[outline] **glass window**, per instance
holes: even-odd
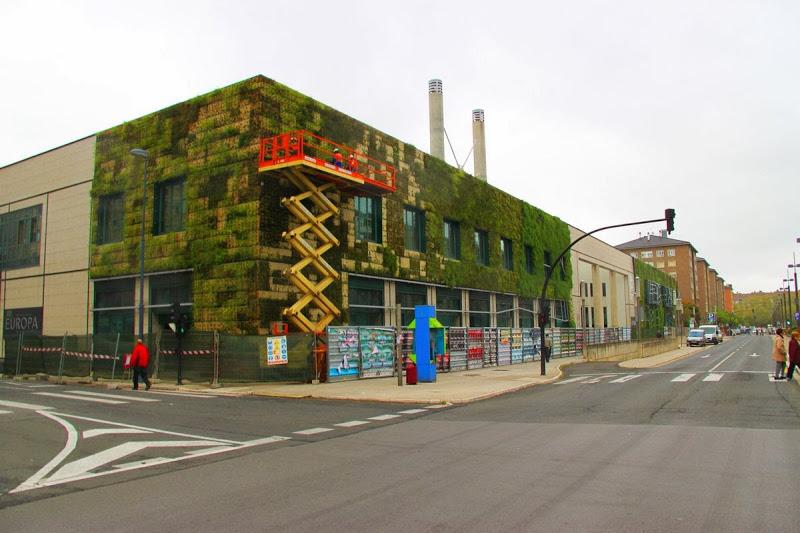
[[[525,298],[519,297],[519,321],[520,327],[528,328],[537,326],[535,319],[535,315],[534,298]]]
[[[488,233],[483,230],[475,229],[474,234],[474,241],[476,258],[476,262],[481,265],[488,266],[489,264],[488,237]]]
[[[450,259],[461,259],[460,242],[460,226],[459,222],[445,219],[443,228],[444,240],[444,256]]]
[[[425,247],[425,221],[424,212],[414,208],[408,207],[404,207],[404,222],[405,244],[406,249],[423,252]]]
[[[39,257],[41,230],[41,222],[42,204],[0,215],[0,265],[6,270],[30,267],[39,265]]]
[[[601,285],[602,293],[602,297],[606,297],[607,295],[607,284],[604,282],[602,282]]]
[[[675,249],[668,249],[667,251],[667,255],[670,257],[674,257],[675,255]]]
[[[638,256],[637,252],[630,252],[631,257],[635,258],[639,257]]]
[[[656,257],[664,257],[664,251],[663,249],[660,249],[656,250]]]
[[[514,308],[512,295],[496,294],[496,325],[499,327],[513,327],[513,312]]]
[[[653,256],[653,252],[651,251],[642,251],[640,255],[642,259],[647,258],[652,258]]]
[[[360,277],[351,275],[348,279],[349,325],[369,326],[384,325],[384,282],[380,280]]]
[[[123,235],[124,209],[124,195],[120,193],[100,197],[98,208],[97,244],[102,244],[122,241]]]
[[[500,238],[500,250],[503,263],[503,267],[507,270],[513,270],[513,252],[512,243],[511,239],[505,238]]]
[[[544,254],[544,271],[546,276],[551,274],[552,267],[552,255],[550,251],[546,250],[545,250],[543,256]]]
[[[406,326],[414,320],[415,306],[427,304],[427,288],[425,285],[409,283],[395,282],[395,288],[396,302],[400,304],[401,308],[401,319],[402,325]]]
[[[554,315],[556,320],[556,325],[559,326],[566,324],[569,320],[568,315],[568,306],[566,301],[556,300],[555,305]]]
[[[149,277],[150,306],[149,319],[149,331],[156,331],[158,327],[166,328],[172,312],[171,306],[176,302],[182,305],[181,313],[187,315],[191,321],[192,288],[191,290],[192,279],[190,271],[181,273],[157,275]]]
[[[185,213],[184,196],[184,185],[185,179],[181,177],[162,182],[156,183],[154,187],[154,216],[153,233],[156,235],[184,230],[184,217]]]
[[[490,327],[491,323],[490,300],[490,293],[477,291],[469,291],[469,327]]]
[[[526,271],[529,275],[534,273],[534,265],[533,248],[529,245],[525,245],[524,247],[525,261]]]
[[[382,243],[382,206],[380,197],[354,197],[355,221],[355,238],[358,240],[365,240],[378,243]]]
[[[603,307],[603,327],[606,328],[608,327],[608,314],[607,307]]]
[[[135,278],[120,279],[94,282],[93,329],[95,334],[115,333],[128,334],[134,334],[135,301],[134,296]]]
[[[450,327],[457,327],[462,326],[462,301],[460,289],[436,288],[436,316],[443,325]]]

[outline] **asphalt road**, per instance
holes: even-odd
[[[0,507],[0,521],[6,531],[154,531],[275,531],[555,531],[798,531],[794,505],[800,486],[797,456],[800,450],[800,385],[770,381],[769,337],[743,336],[658,369],[629,371],[607,363],[577,365],[559,382],[460,407],[441,408],[244,398],[199,398],[139,393],[136,397],[159,401],[104,404],[69,398],[98,389],[74,387],[31,388],[0,381],[0,425],[3,429]],[[49,410],[15,406],[8,402],[36,404]],[[131,391],[112,391],[113,397],[133,395]]]

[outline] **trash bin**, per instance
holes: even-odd
[[[417,385],[417,368],[415,364],[411,362],[409,362],[406,367],[406,385]]]

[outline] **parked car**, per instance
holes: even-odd
[[[706,343],[718,344],[724,341],[719,326],[715,325],[701,325],[700,328],[704,331],[704,335]]]
[[[691,329],[688,333],[687,339],[686,341],[688,346],[706,346],[705,331],[702,329]]]

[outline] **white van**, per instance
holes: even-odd
[[[706,344],[712,343],[716,345],[723,342],[723,337],[719,326],[715,325],[702,325],[698,328],[703,330]]]

